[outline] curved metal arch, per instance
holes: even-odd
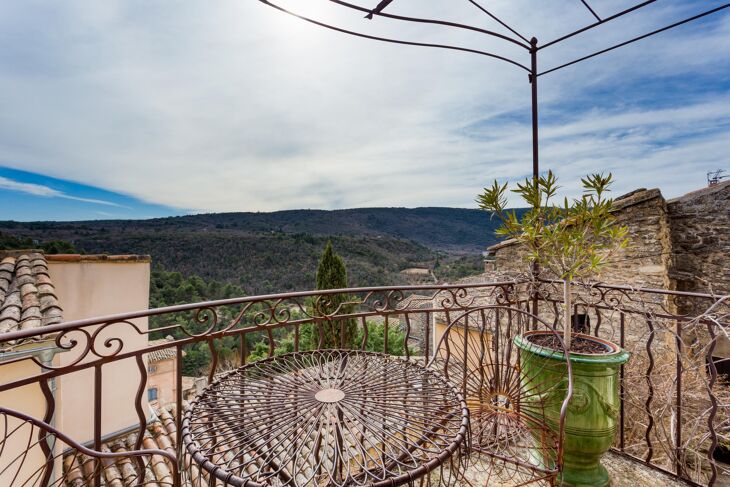
[[[418,23],[424,23],[452,27],[477,32],[511,42],[529,51],[530,45],[519,41],[508,36],[492,31],[464,24],[434,19],[428,19],[390,14],[383,12],[376,12],[375,15],[392,19]],[[327,0],[333,3],[358,11],[369,13],[372,10],[341,0]]]
[[[531,74],[530,69],[522,64],[509,58],[485,51],[463,47],[441,44],[416,42],[376,36],[353,31],[334,26],[293,12],[285,8],[275,4],[268,0],[257,0],[263,4],[300,19],[324,28],[358,37],[389,43],[423,47],[428,47],[451,50],[465,52],[482,55],[503,61],[518,67]]]
[[[475,0],[466,0],[471,4],[498,23],[524,41],[529,44],[530,41],[516,30],[503,21],[498,17],[486,9],[479,3]]]

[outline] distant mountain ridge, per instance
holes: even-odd
[[[435,250],[477,252],[494,243],[493,223],[486,212],[473,209],[425,207],[412,209],[402,208],[367,208],[336,210],[292,210],[267,213],[228,213],[192,215],[175,218],[181,222],[257,232],[309,233],[316,235],[363,235],[389,237],[413,241]]]
[[[338,210],[296,210],[267,213],[224,213],[191,215],[143,220],[107,220],[72,222],[28,222],[0,221],[0,232],[41,242],[68,241],[84,253],[151,254],[154,265],[186,274],[241,285],[248,294],[313,289],[317,258],[327,240],[331,240],[347,264],[350,286],[409,284],[413,278],[401,272],[409,267],[430,268],[440,281],[449,281],[480,272],[482,251],[497,240],[493,233],[499,222],[487,213],[475,209],[435,208],[369,208]]]
[[[497,241],[494,231],[498,225],[498,220],[490,218],[489,213],[475,209],[436,207],[394,208],[362,208],[335,210],[287,210],[267,213],[259,212],[240,212],[199,214],[141,220],[100,220],[76,222],[0,222],[0,228],[43,228],[51,230],[59,230],[72,227],[92,229],[122,227],[151,230],[176,228],[182,230],[225,230],[235,233],[260,233],[279,232],[289,234],[380,236],[414,241],[431,249],[467,253],[478,252]]]

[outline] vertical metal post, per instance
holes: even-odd
[[[431,327],[436,325],[432,321],[431,313],[427,311],[425,320],[426,324],[425,328],[424,347],[424,366],[427,366],[430,360],[430,356],[431,342],[430,344],[431,336],[430,338]]]
[[[624,389],[625,371],[624,364],[621,364],[620,369],[620,378],[619,383],[620,393],[619,391],[620,399],[619,424],[620,433],[619,431],[619,450],[624,453],[625,449],[625,387]],[[625,346],[625,315],[623,310],[620,315],[620,346],[623,350]]]
[[[675,420],[676,422],[675,429],[675,472],[680,477],[685,478],[683,467],[682,429],[682,424],[683,420],[682,413],[682,376],[683,372],[682,355],[682,322],[678,319],[676,322],[676,330],[675,334],[676,346],[676,412]]]
[[[538,112],[537,61],[537,38],[533,37],[530,41],[531,47],[530,51],[531,57],[531,71],[529,78],[531,85],[532,115],[532,134],[533,156],[533,179],[537,180],[539,173],[538,128]]]
[[[94,366],[94,414],[93,418],[94,424],[94,450],[101,453],[102,419],[102,364]],[[93,459],[94,469],[93,478],[95,487],[101,487],[101,477],[103,466],[99,457]]]
[[[182,446],[182,431],[183,409],[182,373],[183,359],[183,352],[182,345],[178,344],[176,347],[175,372],[176,388],[176,409],[175,413],[176,427],[176,440],[177,453],[180,459],[185,455]]]
[[[539,174],[539,154],[538,131],[538,117],[537,56],[537,45],[538,41],[536,37],[532,37],[530,41],[531,46],[530,50],[531,60],[531,71],[529,77],[529,81],[531,85],[532,126],[532,133],[533,165],[532,169],[533,175],[533,182],[536,187]],[[534,315],[532,321],[532,328],[537,330],[538,302],[537,290],[535,289],[532,298],[532,314]],[[531,269],[533,280],[536,281],[539,273],[539,267],[536,262],[532,262]]]

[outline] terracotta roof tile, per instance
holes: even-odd
[[[21,310],[20,299],[13,295],[11,295],[6,298],[6,304],[0,313],[0,320],[11,319],[19,323],[21,316]]]
[[[61,315],[59,311],[59,313],[54,315],[53,314],[46,316],[44,316],[41,320],[40,327],[61,323],[63,320]]]
[[[29,318],[29,319],[21,321],[20,325],[20,329],[24,330],[27,329],[37,328],[43,326],[44,326],[43,322],[41,319],[35,318]]]
[[[13,329],[17,328],[18,323],[14,320],[10,319],[0,319],[0,333],[4,333],[12,330]]]
[[[80,487],[84,485],[83,476],[80,466],[76,457],[72,455],[64,457],[63,463],[64,471],[66,475],[66,487]]]
[[[25,307],[22,311],[21,318],[21,322],[27,319],[36,318],[40,319],[42,316],[40,309],[39,304],[38,305]]]
[[[42,254],[38,253],[32,253],[34,254],[30,254],[30,262],[31,266],[38,266],[47,267],[48,266],[47,261],[43,256]]]
[[[173,467],[166,458],[159,455],[150,457],[143,457],[143,470],[138,463],[130,457],[126,457],[102,460],[102,487],[128,487],[144,485],[146,487],[171,487],[173,483]],[[156,411],[156,418],[147,425],[141,444],[141,449],[157,449],[175,453],[176,431],[171,409],[159,408]],[[92,459],[82,455],[77,450],[69,450],[64,453],[63,467],[64,473],[64,483],[59,487],[79,487],[93,484],[94,475],[94,463]],[[137,438],[137,431],[107,439],[102,445],[101,452],[124,453],[134,449]],[[184,480],[181,487],[208,487],[205,481],[196,479],[192,484],[189,479]]]
[[[176,357],[176,348],[171,344],[170,348],[166,348],[149,352],[147,355],[150,363],[158,362],[164,360],[172,359]],[[157,346],[162,345],[168,343],[168,344],[172,341],[172,337],[168,337],[170,338],[155,340],[150,340],[149,343],[150,346]]]
[[[49,295],[55,295],[55,289],[52,284],[48,283],[38,283],[37,285],[38,293],[40,296]]]
[[[41,273],[37,277],[37,283],[39,287],[43,285],[51,285],[51,281],[50,277],[46,274]]]
[[[40,297],[40,304],[41,312],[44,312],[54,307],[59,308],[57,300],[55,296],[51,294],[47,294]]]
[[[32,286],[32,291],[24,294],[21,289],[21,307],[23,314],[27,314],[24,312],[31,310],[36,309],[40,310],[40,302],[37,291],[36,287],[31,285],[27,285],[23,287],[28,289],[28,286]]]
[[[62,322],[62,310],[57,299],[55,289],[48,274],[48,266],[46,258],[43,254],[36,252],[12,251],[11,255],[4,256],[0,262],[0,333],[5,333],[39,327]],[[19,344],[7,342],[0,345],[0,350],[9,349]]]

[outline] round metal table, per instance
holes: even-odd
[[[226,373],[212,383],[192,402],[183,419],[182,433],[185,455],[184,466],[189,479],[204,478],[209,485],[215,476],[216,485],[256,486],[374,486],[420,485],[416,480],[428,477],[431,485],[456,485],[462,468],[463,452],[468,430],[468,408],[460,393],[438,373],[401,358],[376,353],[348,350],[321,350],[292,353],[255,362]]]

